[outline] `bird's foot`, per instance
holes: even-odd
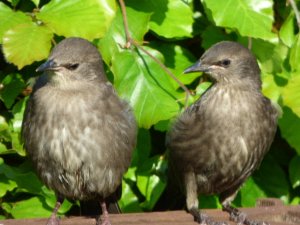
[[[258,221],[252,220],[248,218],[246,213],[242,212],[237,209],[230,206],[229,207],[225,207],[227,208],[222,210],[229,212],[230,216],[230,220],[231,220],[237,223],[237,225],[244,225],[242,224],[249,225],[269,225],[269,223],[262,221]]]
[[[58,219],[57,217],[52,215],[48,220],[46,224],[47,225],[59,225],[60,223],[59,217]]]
[[[208,216],[207,215],[200,212],[199,209],[194,208],[190,210],[190,212],[193,216],[194,217],[194,221],[202,225],[228,225],[228,223],[223,221],[215,221],[213,220]]]

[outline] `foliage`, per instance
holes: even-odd
[[[129,48],[125,48],[126,40],[122,15],[119,4],[114,0],[61,0],[39,1],[8,0],[0,3],[0,44],[2,44],[0,78],[0,105],[0,218],[48,217],[55,202],[55,195],[39,181],[30,163],[27,159],[19,137],[22,117],[27,97],[30,92],[36,67],[47,57],[53,44],[65,37],[78,36],[92,41],[99,49],[106,65],[107,72],[120,96],[128,100],[132,106],[140,128],[132,165],[124,177],[122,198],[119,202],[123,211],[149,211],[157,209],[172,209],[179,204],[164,203],[167,178],[166,150],[164,146],[164,138],[170,122],[183,108],[185,94],[178,85],[148,54],[133,45]],[[199,97],[210,84],[197,74],[183,75],[182,71],[193,63],[212,44],[222,40],[232,40],[247,45],[251,37],[252,51],[256,55],[262,71],[263,92],[282,108],[282,116],[279,121],[279,128],[271,150],[263,162],[260,169],[243,186],[235,202],[236,206],[253,206],[258,197],[280,197],[286,204],[300,204],[300,198],[300,103],[300,35],[293,10],[287,5],[285,0],[231,0],[225,1],[203,0],[125,0],[130,33],[133,39],[165,65],[183,83],[197,94],[189,99],[189,104]],[[201,197],[201,207],[220,207],[215,197]],[[58,213],[63,214],[79,206],[75,203],[66,201]],[[180,201],[179,208],[183,208],[184,202]],[[35,210],[28,211],[28,207],[35,207]]]

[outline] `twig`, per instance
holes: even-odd
[[[288,1],[290,4],[292,8],[295,13],[296,18],[298,27],[300,30],[300,18],[299,9],[298,11],[297,6],[294,0],[288,0]]]
[[[126,41],[125,48],[130,48],[131,45],[135,45],[134,46],[142,51],[155,61],[171,78],[177,82],[180,87],[186,92],[185,104],[184,105],[186,109],[188,105],[188,100],[190,95],[192,95],[191,91],[168,69],[165,65],[148,51],[144,48],[137,42],[133,39],[132,39],[130,34],[129,29],[127,18],[126,9],[124,2],[124,0],[119,0],[119,1],[121,8],[123,18],[125,33],[126,37]]]
[[[124,26],[126,38],[126,42],[125,46],[126,48],[130,48],[132,41],[132,40],[129,30],[128,22],[127,17],[126,8],[125,4],[123,0],[119,0],[119,1],[121,8],[123,19]]]

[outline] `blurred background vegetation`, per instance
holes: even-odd
[[[54,193],[46,188],[39,180],[27,158],[20,139],[20,129],[25,104],[37,74],[35,70],[48,56],[53,45],[66,37],[74,36],[86,38],[94,43],[102,54],[108,76],[121,96],[129,101],[133,108],[139,125],[138,143],[133,156],[132,165],[124,177],[122,198],[119,203],[124,212],[133,212],[184,208],[184,198],[178,196],[170,201],[167,194],[167,169],[166,150],[164,145],[165,135],[170,122],[183,108],[185,100],[185,93],[149,55],[150,54],[160,61],[183,83],[191,90],[195,92],[195,96],[189,97],[189,104],[199,97],[210,84],[202,78],[201,74],[182,75],[182,71],[194,63],[208,47],[221,40],[231,40],[240,42],[246,46],[250,44],[262,71],[263,93],[281,106],[282,112],[275,140],[270,151],[265,158],[260,168],[242,187],[234,204],[241,207],[254,206],[257,197],[274,197],[282,199],[286,204],[300,204],[300,43],[299,24],[296,19],[296,12],[286,0],[230,0],[224,1],[206,0],[125,0],[130,34],[137,44],[125,49],[126,40],[121,10],[118,1],[111,0],[1,0],[0,5],[0,193],[0,219],[11,218],[48,217],[55,203]],[[93,204],[81,204],[77,202],[66,201],[60,209],[60,214],[77,215],[86,211],[93,212]],[[220,207],[216,196],[201,196],[201,208]],[[296,0],[296,4],[300,7],[300,1]]]

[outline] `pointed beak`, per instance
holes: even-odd
[[[36,71],[37,72],[42,72],[51,70],[55,70],[58,66],[51,58],[50,60],[48,60],[37,68]]]
[[[207,65],[205,65],[200,61],[202,60],[198,60],[195,64],[191,66],[184,70],[184,74],[188,73],[197,72],[208,72],[209,69]]]

